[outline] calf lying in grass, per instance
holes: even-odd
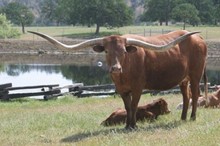
[[[166,101],[164,99],[160,98],[158,99],[153,101],[152,103],[140,106],[138,106],[136,116],[136,120],[138,121],[151,120],[158,119],[156,118],[160,115],[166,114],[171,112],[170,111],[168,108],[168,105]],[[125,109],[118,109],[112,113],[108,118],[101,123],[101,125],[106,126],[111,126],[119,124],[124,124],[126,121],[127,113]]]
[[[208,102],[206,106],[206,98],[204,96],[200,96],[198,99],[197,104],[197,106],[204,107],[209,108],[207,107],[216,108],[220,108],[220,86],[217,86],[216,91],[209,95],[208,95],[207,99],[208,97]],[[182,109],[183,103],[179,103],[181,104],[178,104],[177,109]],[[192,102],[190,98],[190,103],[189,105],[191,108]]]

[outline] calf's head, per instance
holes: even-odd
[[[160,98],[156,100],[154,100],[152,104],[155,109],[156,107],[156,111],[157,109],[159,113],[157,114],[161,114],[161,115],[170,113],[170,110],[168,109],[168,105],[166,101],[164,99]]]

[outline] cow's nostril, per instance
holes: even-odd
[[[122,68],[120,67],[112,67],[110,70],[111,73],[122,73]]]

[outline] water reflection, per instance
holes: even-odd
[[[61,69],[62,75],[68,79],[74,80],[76,82],[81,82],[87,85],[105,84],[111,83],[108,72],[104,69],[100,67],[96,66],[80,66],[71,65],[67,66],[61,66]]]
[[[6,64],[0,66],[0,76],[1,84],[4,83],[12,83],[14,87],[15,84],[21,84],[18,86],[31,85],[36,85],[36,82],[42,84],[65,84],[63,83],[70,84],[80,82],[84,83],[85,85],[106,84],[111,83],[111,81],[108,73],[104,67],[94,66],[88,66],[66,65],[55,65],[49,64],[51,65],[39,64],[10,64],[6,65]]]
[[[208,82],[212,83],[210,84],[213,85],[220,85],[220,70],[213,70],[207,69]]]
[[[70,65],[48,64],[50,65],[42,64],[8,64],[0,65],[0,78],[1,84],[8,83],[12,83],[14,87],[15,86],[35,85],[46,84],[59,84],[63,86],[74,83],[84,83],[84,86],[85,85],[107,84],[112,83],[108,72],[106,69],[105,65],[101,66],[99,64],[101,63],[99,63],[95,65],[85,65],[81,66],[77,65]],[[207,69],[208,80],[212,85],[219,84],[220,84],[220,70],[216,70],[212,68],[213,69]]]

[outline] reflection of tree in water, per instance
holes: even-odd
[[[68,79],[73,81],[74,82],[81,82],[87,85],[103,84],[107,84],[112,83],[108,71],[107,71],[101,67],[90,65],[92,66],[87,66],[67,65],[53,65],[25,64],[17,64],[13,65],[11,64],[9,65],[0,65],[0,72],[5,72],[10,76],[18,76],[21,74],[26,73],[30,73],[34,70],[40,72],[44,72],[48,74],[57,74],[62,73],[63,76]],[[208,80],[212,85],[219,84],[220,84],[220,71],[218,70],[207,70]]]
[[[29,72],[29,70],[30,70],[28,66],[24,65],[17,65],[11,64],[13,65],[9,65],[5,67],[5,72],[10,76],[19,76],[21,72],[22,73]]]
[[[2,68],[4,68],[4,72],[5,72],[10,76],[19,76],[21,74],[33,71],[34,70],[41,72],[45,72],[49,74],[55,73],[59,73],[60,71],[60,65],[37,65],[31,64],[33,65],[16,64],[11,64],[9,65],[8,65],[4,67]]]
[[[68,79],[72,79],[73,82],[80,82],[85,84],[86,85],[92,85],[103,84],[107,84],[112,83],[108,72],[100,67],[94,66],[77,66],[74,65],[70,66],[62,66],[62,68],[61,68],[63,76],[64,76]]]
[[[4,72],[4,65],[2,64],[0,64],[0,72]]]
[[[207,70],[208,82],[209,82],[213,85],[219,85],[220,83],[220,71],[215,70],[217,71],[211,70]]]
[[[2,68],[0,65],[0,68],[10,76],[19,76],[20,74],[27,73],[31,73],[31,71],[45,72],[49,74],[58,73],[62,73],[62,75],[66,78],[71,80],[74,82],[81,82],[85,84],[86,85],[105,84],[111,83],[111,81],[108,72],[101,68],[102,67],[94,66],[86,66],[66,65],[49,65],[29,64],[11,64],[9,65],[2,65]]]

